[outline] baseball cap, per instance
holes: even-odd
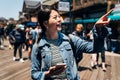
[[[18,26],[19,29],[24,30],[24,25],[20,24]]]

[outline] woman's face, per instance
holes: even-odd
[[[48,26],[47,30],[55,31],[59,31],[58,30],[61,26],[61,20],[60,16],[58,12],[54,10],[52,10],[50,14],[50,17],[48,21],[47,28]]]

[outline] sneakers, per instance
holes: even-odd
[[[21,57],[20,62],[24,63],[24,61]]]
[[[16,61],[16,57],[13,57],[13,61]]]
[[[104,61],[102,64],[102,69],[105,73],[106,71],[106,69]]]
[[[24,60],[21,58],[19,61],[23,63],[24,63]],[[16,57],[13,57],[13,61],[16,61]]]
[[[90,67],[92,67],[92,69],[97,69],[97,65],[95,65]]]
[[[25,49],[22,49],[22,51],[25,51]]]
[[[13,49],[13,46],[9,46],[9,49]]]

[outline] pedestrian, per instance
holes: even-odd
[[[33,39],[33,34],[31,32],[32,28],[30,26],[30,31],[28,33],[28,57],[30,61],[31,59],[31,53],[34,42],[35,44],[35,39]]]
[[[105,47],[106,37],[111,34],[109,34],[110,32],[109,33],[108,29],[105,25],[100,27],[98,26],[99,27],[95,27],[96,29],[92,31],[97,31],[94,33],[98,33],[93,35],[94,37],[94,41],[98,43],[95,45],[95,47],[97,51],[96,50],[97,53],[97,57],[96,55],[97,59],[96,57],[96,63],[98,66],[99,62],[98,64],[99,57],[99,53],[101,53],[102,67],[103,71],[106,71],[105,62],[105,49],[106,51]],[[94,67],[95,67],[95,66],[94,65]],[[94,29],[94,28],[93,28],[93,29]]]
[[[118,41],[118,37],[119,33],[115,27],[113,27],[112,30],[112,35],[110,35],[110,42],[111,46],[110,47],[111,53],[116,53],[118,50],[117,49],[119,45]]]
[[[4,39],[5,31],[3,26],[1,22],[0,27],[0,48],[4,48]]]
[[[97,64],[96,59],[96,55],[98,54],[94,53],[92,54],[91,55],[91,67],[92,69],[96,69]],[[86,35],[89,37],[89,41],[94,41],[93,32],[91,29],[90,32]]]
[[[75,29],[76,30],[71,33],[76,36],[77,36],[82,39],[86,40],[85,32],[83,30],[83,25],[81,24],[77,24]],[[77,66],[78,64],[82,59],[83,57],[83,53],[79,52],[79,54],[74,55],[76,60]]]
[[[74,45],[72,46],[76,47],[73,49],[76,51],[85,52],[89,52],[89,53],[94,51],[93,42],[90,42],[83,40],[80,38],[71,34],[70,34],[68,39],[68,37],[56,28],[61,27],[61,21],[59,13],[54,9],[48,9],[50,10],[40,11],[38,14],[38,21],[40,24],[42,31],[41,35],[41,39],[35,44],[33,46],[31,60],[31,69],[32,79],[35,80],[80,80],[78,73],[77,67],[76,63],[75,58],[73,55],[73,50],[69,42],[69,37]],[[107,17],[106,15],[100,19],[95,25],[101,24],[102,26],[103,22],[105,24],[109,23],[110,20],[109,19],[105,21],[103,19]]]
[[[7,25],[6,31],[6,35],[7,39],[10,39],[9,35],[12,30],[13,32],[14,27],[15,29],[15,25],[14,21],[9,21]],[[13,49],[13,45],[9,40],[9,49]]]
[[[72,34],[77,36],[81,38],[81,39],[85,39],[86,41],[85,31],[83,29],[83,25],[81,24],[77,24],[75,29],[76,30],[72,32]]]
[[[14,45],[13,43],[14,47],[14,54],[13,59],[15,62],[16,58],[17,50],[19,50],[19,56],[20,60],[19,58],[20,62],[24,62],[23,58],[22,57],[22,48],[23,44],[25,41],[25,35],[24,30],[24,26],[20,24],[17,24],[14,30],[10,32],[10,38],[11,36],[14,41]]]

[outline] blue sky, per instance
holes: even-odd
[[[5,17],[7,19],[11,18],[11,17],[15,19],[16,20],[18,20],[19,12],[20,11],[22,11],[23,5],[23,1],[25,0],[0,0],[0,17]]]

